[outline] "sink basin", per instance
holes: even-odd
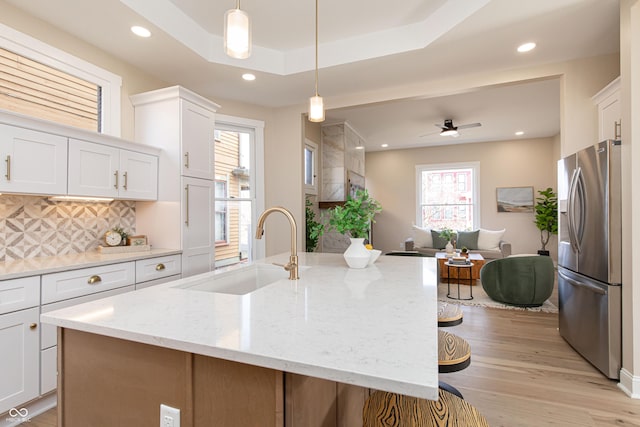
[[[288,280],[289,273],[281,267],[261,264],[256,264],[250,266],[217,274],[211,277],[191,283],[184,284],[177,286],[179,288],[198,291],[239,295],[244,295],[266,286],[280,280]]]

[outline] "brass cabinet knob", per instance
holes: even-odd
[[[165,269],[166,268],[164,264],[162,263],[160,263],[156,265],[155,270],[157,271],[161,271]]]
[[[29,326],[29,327],[31,330],[35,330],[37,327],[38,326],[37,323],[31,323]]]
[[[91,285],[98,283],[100,283],[102,279],[101,278],[101,277],[97,275],[93,275],[88,279],[87,283]]]

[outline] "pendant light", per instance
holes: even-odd
[[[323,100],[318,94],[318,0],[315,0],[315,74],[315,96],[310,97],[309,102],[308,120],[312,122],[323,122],[325,119]]]
[[[225,13],[224,24],[224,50],[227,55],[233,58],[240,59],[245,59],[249,57],[251,53],[251,28],[248,14],[240,9],[240,0],[236,0],[236,9],[230,9]]]

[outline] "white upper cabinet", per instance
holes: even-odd
[[[215,115],[213,111],[206,109],[184,99],[180,99],[181,126],[180,133],[182,156],[181,175],[205,179],[214,179],[214,139],[213,132],[215,124]]]
[[[1,162],[0,192],[6,192],[30,194],[61,195],[67,194],[67,138],[61,136],[4,124],[0,124],[0,158]]]
[[[618,77],[592,98],[597,105],[598,109],[599,137],[599,141],[610,139],[618,140],[622,139],[621,130],[620,85],[620,78]]]
[[[155,200],[157,196],[157,156],[145,154],[89,142],[72,139],[69,142],[69,166],[68,187],[69,195],[95,197],[105,197],[138,200]]]

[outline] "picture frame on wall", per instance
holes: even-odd
[[[522,213],[533,213],[534,209],[534,190],[532,186],[525,187],[497,187],[496,191],[497,207],[497,212]]]

